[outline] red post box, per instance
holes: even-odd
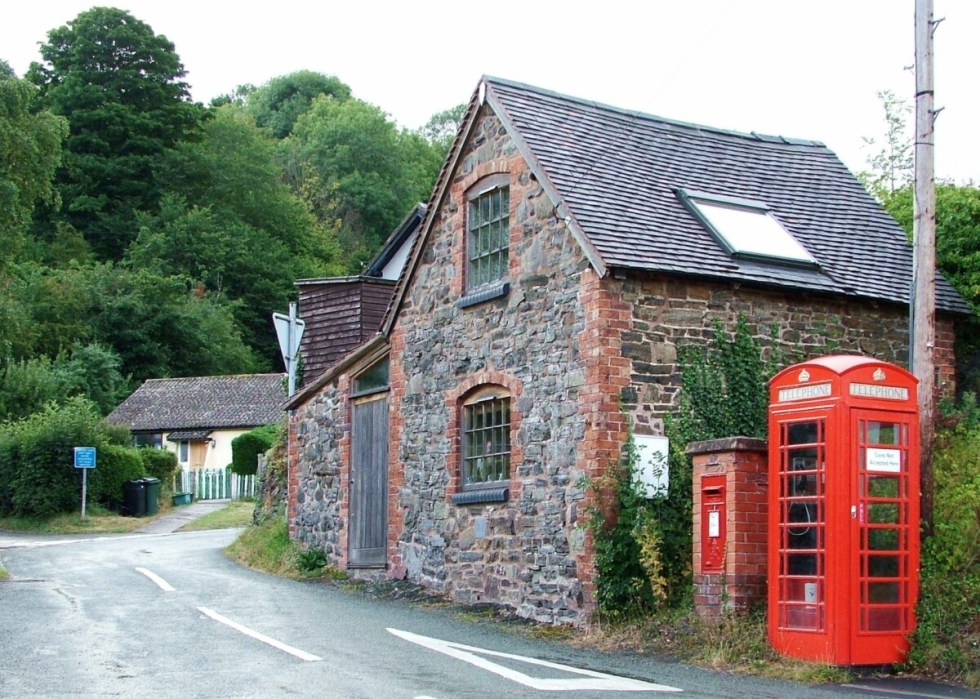
[[[914,630],[919,561],[919,429],[915,376],[897,366],[866,357],[841,355],[815,359],[783,370],[770,382],[769,449],[768,633],[773,648],[788,656],[840,665],[892,664],[905,660],[909,635]]]
[[[702,548],[701,565],[701,573],[723,573],[725,569],[725,561],[727,537],[726,490],[726,474],[706,474],[701,477],[702,494],[701,501],[701,544]]]

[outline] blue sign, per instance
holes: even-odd
[[[96,467],[96,447],[74,447],[74,468],[91,469]]]

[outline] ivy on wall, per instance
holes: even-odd
[[[768,409],[768,380],[783,367],[799,358],[753,334],[745,318],[740,316],[730,334],[718,321],[714,326],[714,339],[706,345],[692,345],[680,349],[681,385],[679,409],[665,419],[671,447],[668,458],[670,474],[667,496],[648,499],[637,480],[638,454],[632,435],[623,449],[623,467],[588,484],[597,495],[596,503],[607,503],[603,495],[614,496],[613,508],[597,506],[590,511],[588,523],[595,542],[597,577],[597,602],[599,614],[612,620],[641,616],[661,605],[679,606],[692,598],[692,462],[684,451],[690,442],[735,436],[766,437]]]

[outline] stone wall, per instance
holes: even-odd
[[[639,433],[663,434],[663,415],[675,407],[680,384],[678,349],[687,344],[705,344],[714,334],[713,323],[718,320],[729,331],[743,314],[752,333],[769,346],[774,338],[795,362],[830,353],[863,354],[906,367],[908,359],[908,315],[905,307],[869,301],[841,299],[794,291],[764,290],[733,283],[663,279],[607,281],[608,286],[632,308],[632,325],[621,334],[623,355],[633,361],[630,386],[622,392],[623,402]],[[955,361],[952,344],[952,319],[941,315],[937,320],[936,358],[943,394],[952,393]]]
[[[389,558],[393,574],[444,592],[461,603],[497,602],[514,607],[521,615],[547,622],[584,623],[590,599],[578,575],[584,548],[582,467],[578,448],[588,430],[579,397],[588,378],[579,342],[585,326],[585,308],[578,298],[586,258],[495,116],[482,115],[444,200],[436,209],[431,235],[392,333],[392,489],[390,527],[395,542]],[[460,401],[470,389],[483,384],[502,385],[510,392],[512,458],[508,500],[460,507],[452,503],[452,495],[459,490],[459,438]],[[487,176],[508,173],[510,194],[510,290],[507,296],[465,308],[456,305],[464,291],[464,229],[467,191]]]
[[[331,564],[342,568],[346,565],[348,500],[347,489],[349,471],[348,376],[342,374],[336,381],[325,386],[291,414],[289,425],[288,517],[290,537],[303,547],[325,551]]]

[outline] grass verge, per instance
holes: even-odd
[[[87,507],[86,517],[82,518],[80,513],[61,514],[45,520],[13,517],[0,518],[0,529],[20,532],[46,534],[124,533],[131,532],[147,524],[150,519],[146,518],[125,517],[98,506]]]
[[[658,655],[734,673],[782,679],[811,684],[842,683],[853,679],[849,671],[832,665],[799,661],[780,656],[768,645],[766,620],[763,612],[729,615],[715,623],[706,623],[697,616],[691,608],[663,611],[641,620],[611,624],[598,623],[583,635],[572,640],[572,644],[611,651]]]
[[[333,567],[303,561],[309,558],[289,537],[286,520],[277,518],[256,526],[249,527],[230,545],[225,549],[225,553],[230,559],[250,568],[293,579],[342,579],[347,576]]]
[[[0,582],[7,580],[10,577],[9,574],[2,565],[1,563],[0,566]]]
[[[190,531],[246,527],[251,524],[255,505],[254,500],[238,500],[230,502],[227,506],[191,521],[181,527],[178,531]]]

